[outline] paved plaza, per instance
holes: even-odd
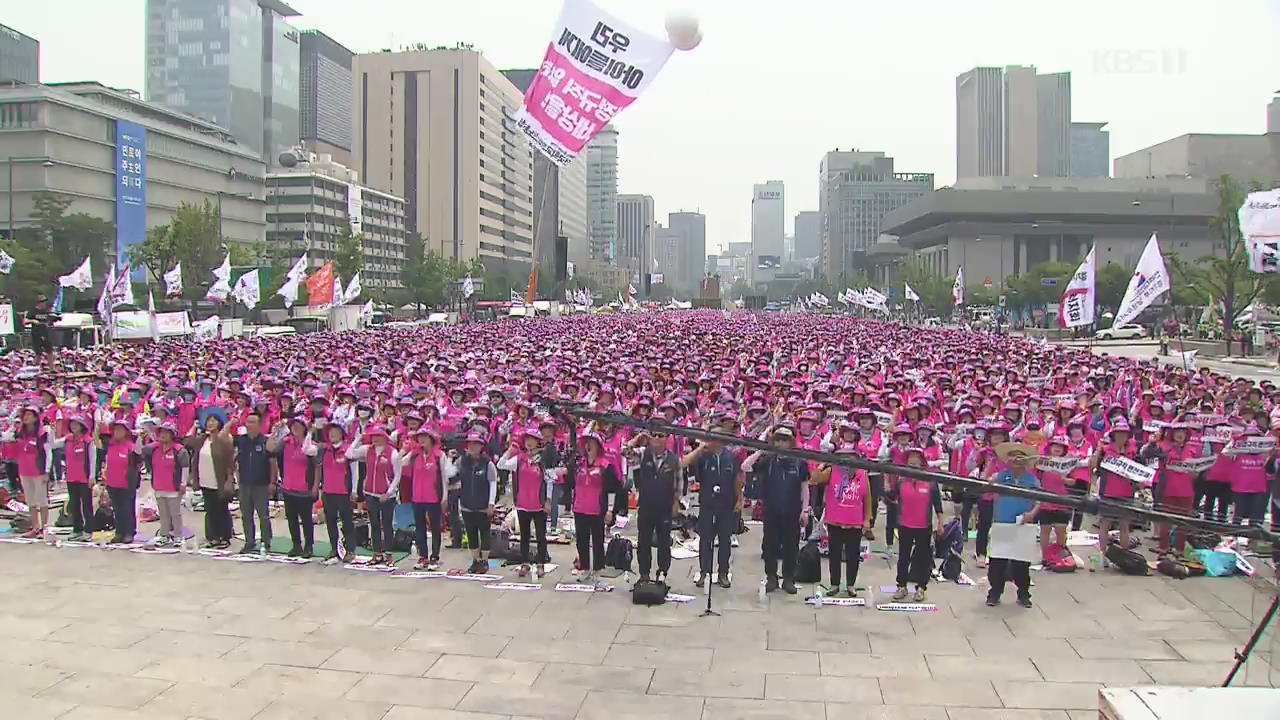
[[[604,719],[791,718],[845,720],[1081,720],[1097,717],[1097,691],[1104,685],[1219,685],[1270,597],[1270,584],[1241,578],[1175,580],[1082,571],[1069,575],[1035,573],[1034,609],[1016,607],[1010,591],[998,609],[984,606],[985,578],[975,588],[943,583],[929,589],[937,613],[905,613],[841,607],[811,608],[794,595],[770,594],[767,608],[759,605],[759,527],[753,527],[735,552],[734,587],[713,596],[721,617],[701,618],[702,602],[637,608],[625,592],[586,594],[552,591],[573,556],[569,546],[552,546],[560,566],[539,591],[495,591],[467,581],[398,579],[334,566],[216,561],[199,555],[147,556],[125,551],[0,544],[0,705],[8,718],[83,720],[354,718],[366,720],[483,720],[511,717]],[[1266,663],[1277,642],[1271,634],[1237,684],[1274,686],[1280,679]],[[859,585],[893,584],[886,558],[874,553],[864,565]],[[674,565],[674,592],[696,593],[686,577],[695,560],[681,560]],[[446,564],[465,565],[462,551],[447,551]]]

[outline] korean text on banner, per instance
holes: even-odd
[[[1155,469],[1128,458],[1113,456],[1102,461],[1101,468],[1109,471],[1138,483],[1149,485],[1153,482],[1155,475]]]
[[[1044,470],[1059,474],[1065,474],[1075,469],[1080,463],[1078,458],[1066,456],[1060,457],[1046,456],[1042,456],[1037,459],[1036,464],[1037,469]]]
[[[515,119],[518,127],[530,138],[532,144],[558,166],[567,166],[600,130],[639,96],[658,73],[674,50],[671,43],[640,31],[586,0],[566,0],[537,74],[531,83]]]
[[[1179,472],[1191,474],[1197,474],[1206,470],[1213,466],[1217,461],[1217,457],[1212,455],[1203,457],[1195,458],[1180,462],[1172,462],[1167,465],[1168,469],[1175,472]]]
[[[1123,299],[1114,319],[1113,327],[1129,323],[1161,295],[1170,289],[1170,278],[1159,247],[1157,236],[1153,233],[1140,257],[1134,273],[1130,280]]]
[[[1250,270],[1256,273],[1271,273],[1280,272],[1280,188],[1255,192],[1249,194],[1238,212],[1239,227],[1246,244]]]
[[[1059,318],[1059,327],[1070,328],[1091,325],[1094,321],[1096,292],[1095,287],[1095,249],[1093,247],[1072,277],[1064,293],[1060,303]]]
[[[117,119],[115,142],[115,184],[116,255],[123,263],[129,247],[144,240],[146,235],[146,129],[140,125]],[[134,271],[134,280],[143,280],[144,269],[139,265]]]
[[[0,306],[0,335],[10,335],[15,334],[15,323],[13,307],[11,304],[4,304]]]

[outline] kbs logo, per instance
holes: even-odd
[[[1189,71],[1188,52],[1185,48],[1164,48],[1160,49],[1111,49],[1095,51],[1093,55],[1094,72],[1110,74],[1154,74],[1177,75],[1184,74]]]

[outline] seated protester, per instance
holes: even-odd
[[[1180,515],[1192,516],[1194,507],[1194,482],[1197,474],[1179,469],[1180,464],[1199,458],[1201,450],[1199,444],[1190,442],[1190,430],[1186,423],[1171,423],[1160,430],[1150,433],[1148,442],[1142,449],[1140,455],[1143,460],[1158,459],[1159,464],[1153,496],[1155,509]],[[1161,554],[1169,552],[1174,528],[1170,523],[1158,523],[1154,529]],[[1177,532],[1176,550],[1180,556],[1185,548],[1187,532]]]
[[[874,540],[872,529],[874,522],[872,507],[874,501],[866,471],[859,469],[855,470],[836,464],[826,484],[823,520],[827,530],[829,541],[830,592],[833,597],[857,597],[856,584],[860,566],[862,539]],[[855,446],[838,449],[839,454],[859,454]],[[848,573],[842,575],[842,562]]]
[[[892,598],[900,602],[908,597],[907,583],[914,582],[917,589],[911,599],[915,602],[925,602],[926,588],[933,569],[932,538],[934,532],[941,532],[943,522],[941,492],[936,482],[928,480],[918,480],[899,474],[891,489],[891,497],[899,506],[899,551],[896,580],[897,590]],[[926,467],[925,451],[917,447],[909,447],[905,453],[906,465],[922,469]]]
[[[1017,589],[1017,603],[1026,609],[1032,607],[1030,589],[1030,570],[1031,558],[1035,556],[1035,546],[1033,542],[1028,548],[1014,548],[1013,554],[1022,549],[1025,553],[1022,557],[1010,557],[1001,553],[992,554],[988,567],[989,589],[986,602],[990,606],[998,605],[1007,580],[1012,579]],[[1023,443],[1005,442],[995,447],[1004,467],[992,480],[1001,484],[1029,488],[1039,488],[1041,484],[1029,467],[1035,462],[1037,451],[1032,447]],[[1039,506],[1036,502],[1000,493],[996,499],[993,511],[993,523],[998,526],[1023,525],[1035,518]]]
[[[808,509],[810,469],[807,461],[791,457],[757,451],[745,459],[742,465],[743,472],[757,472],[760,477],[762,498],[764,505],[763,530],[763,550],[767,593],[779,588],[777,571],[780,559],[782,567],[782,589],[789,594],[796,594],[795,575],[802,513]],[[772,436],[774,446],[786,450],[794,447],[795,435],[789,427],[777,427]],[[830,473],[825,473],[821,476],[830,479]]]
[[[644,444],[635,463],[635,479],[638,496],[638,561],[641,578],[648,581],[652,564],[652,547],[656,544],[658,564],[657,580],[665,584],[671,563],[671,537],[673,518],[679,509],[681,472],[678,455],[671,449],[668,436],[656,430],[639,433],[628,444],[633,448]]]

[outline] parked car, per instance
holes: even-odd
[[[1100,340],[1129,339],[1136,339],[1148,337],[1148,331],[1142,326],[1135,324],[1122,324],[1099,330],[1096,334],[1096,338]]]

